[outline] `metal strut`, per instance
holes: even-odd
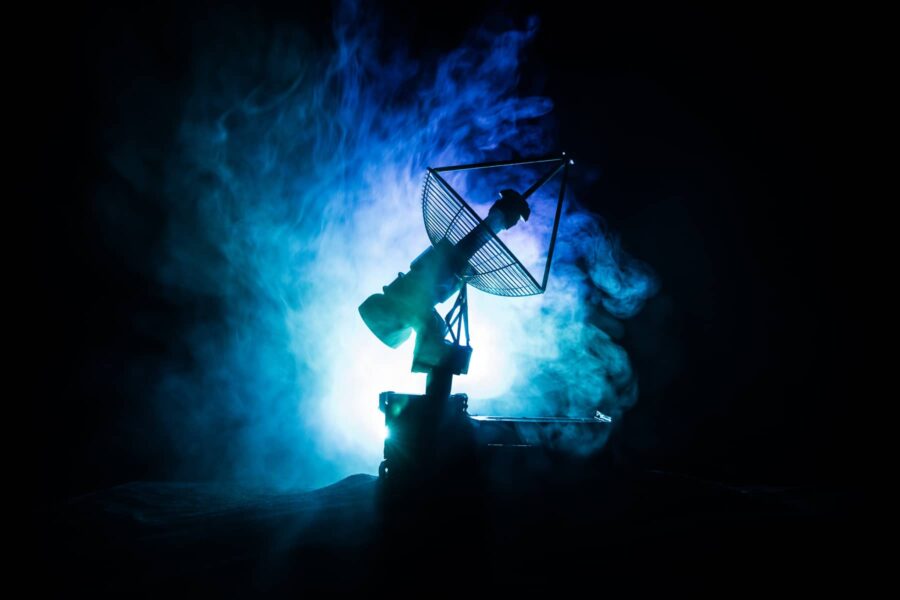
[[[467,284],[463,281],[455,302],[453,306],[444,318],[453,343],[458,346],[460,345],[460,336],[464,331],[465,337],[465,345],[469,347],[470,343],[467,297]]]

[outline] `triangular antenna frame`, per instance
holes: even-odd
[[[543,293],[546,289],[560,222],[568,175],[568,168],[575,163],[563,153],[557,156],[477,163],[433,168],[428,168],[422,198],[425,226],[432,243],[436,245],[446,239],[455,244],[466,234],[483,223],[479,216],[441,174],[451,172],[538,164],[547,163],[551,168],[521,195],[526,200],[561,171],[562,177],[543,277],[540,284],[501,240],[487,227],[482,228],[490,237],[483,246],[470,260],[471,276],[467,280],[472,286],[488,293],[504,296],[525,296]]]

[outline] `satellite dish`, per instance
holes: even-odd
[[[484,442],[491,446],[523,447],[531,443],[517,435],[524,425],[557,428],[563,423],[594,427],[608,423],[599,417],[588,419],[516,419],[489,417],[468,419],[466,394],[451,394],[452,377],[467,373],[472,352],[469,339],[467,285],[490,294],[515,298],[540,294],[546,290],[565,195],[568,167],[574,163],[564,155],[551,157],[428,168],[422,192],[423,221],[432,245],[411,263],[409,271],[367,298],[359,307],[360,315],[373,334],[389,347],[397,348],[416,332],[412,372],[427,373],[425,395],[382,393],[379,402],[389,434],[385,441],[385,459],[378,471],[383,476],[405,472],[409,482],[436,457],[436,438],[438,430],[462,432],[478,429]],[[531,211],[526,199],[561,172],[561,180],[546,260],[540,282],[496,234],[528,219]],[[500,196],[483,220],[445,178],[445,173],[539,164],[548,168],[523,194],[511,189],[500,190]],[[456,293],[457,297],[450,311],[443,318],[434,308]]]
[[[433,168],[428,168],[422,195],[422,204],[425,227],[431,242],[435,246],[446,240],[454,246],[474,232],[479,239],[478,248],[468,260],[468,268],[464,277],[465,283],[489,294],[512,297],[529,296],[543,293],[546,288],[560,220],[569,167],[574,161],[567,159],[564,153],[559,157],[490,162]],[[549,165],[549,170],[519,197],[525,201],[562,170],[562,177],[545,267],[540,281],[533,275],[498,237],[493,227],[486,226],[483,220],[441,174],[443,173],[539,164]]]

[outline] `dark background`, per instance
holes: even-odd
[[[813,10],[753,7],[737,12],[647,4],[617,3],[582,11],[572,4],[530,2],[484,7],[473,3],[435,6],[385,5],[386,34],[407,40],[414,54],[432,56],[457,46],[468,29],[495,18],[521,24],[529,14],[540,16],[540,33],[526,55],[521,89],[553,98],[560,143],[583,166],[579,192],[621,237],[624,248],[656,269],[662,290],[627,326],[624,343],[640,376],[641,394],[608,449],[624,464],[728,482],[855,488],[855,428],[847,424],[855,402],[853,370],[860,352],[852,341],[851,266],[843,235],[838,157],[845,155],[849,20],[820,6]],[[224,8],[213,3],[161,3],[142,8],[86,7],[61,14],[37,30],[34,43],[53,49],[29,75],[29,105],[43,114],[35,137],[40,170],[32,185],[40,230],[33,247],[40,364],[34,405],[42,466],[38,476],[44,500],[54,500],[128,481],[165,478],[171,457],[155,431],[140,428],[151,408],[138,389],[154,382],[134,367],[169,351],[134,327],[134,314],[150,314],[173,334],[191,320],[190,310],[170,303],[107,242],[95,200],[96,188],[113,175],[107,162],[108,134],[124,118],[143,118],[148,140],[165,139],[175,126],[191,59],[192,26]],[[298,24],[327,41],[330,6],[263,2],[227,8],[271,26]],[[154,114],[124,116],[119,105],[143,81],[155,81]],[[137,209],[146,222],[132,248],[151,247],[166,217],[149,201]]]

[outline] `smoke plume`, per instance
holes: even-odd
[[[382,456],[383,418],[376,405],[379,391],[422,392],[425,376],[411,374],[412,341],[392,352],[367,331],[356,310],[360,302],[395,278],[429,243],[422,222],[420,198],[426,167],[556,152],[549,98],[517,94],[519,61],[539,27],[534,19],[522,28],[474,30],[460,48],[429,62],[410,59],[396,40],[381,40],[377,19],[351,3],[336,10],[332,44],[325,52],[299,32],[200,38],[179,129],[166,158],[163,181],[155,184],[168,220],[155,278],[178,299],[190,298],[197,316],[181,335],[190,357],[167,369],[154,392],[170,443],[182,461],[181,476],[230,478],[277,485],[318,485],[355,472],[374,472]],[[597,409],[615,418],[636,400],[637,388],[626,353],[591,315],[627,318],[638,311],[657,286],[649,269],[625,254],[597,217],[578,208],[577,188],[569,193],[547,294],[511,299],[470,292],[473,356],[469,374],[456,379],[455,390],[469,393],[471,412],[482,414],[592,416]],[[512,231],[528,265],[542,264],[545,229]],[[129,172],[134,145],[118,149],[112,160],[135,186],[146,186]],[[474,183],[461,183],[477,207],[489,201]]]

